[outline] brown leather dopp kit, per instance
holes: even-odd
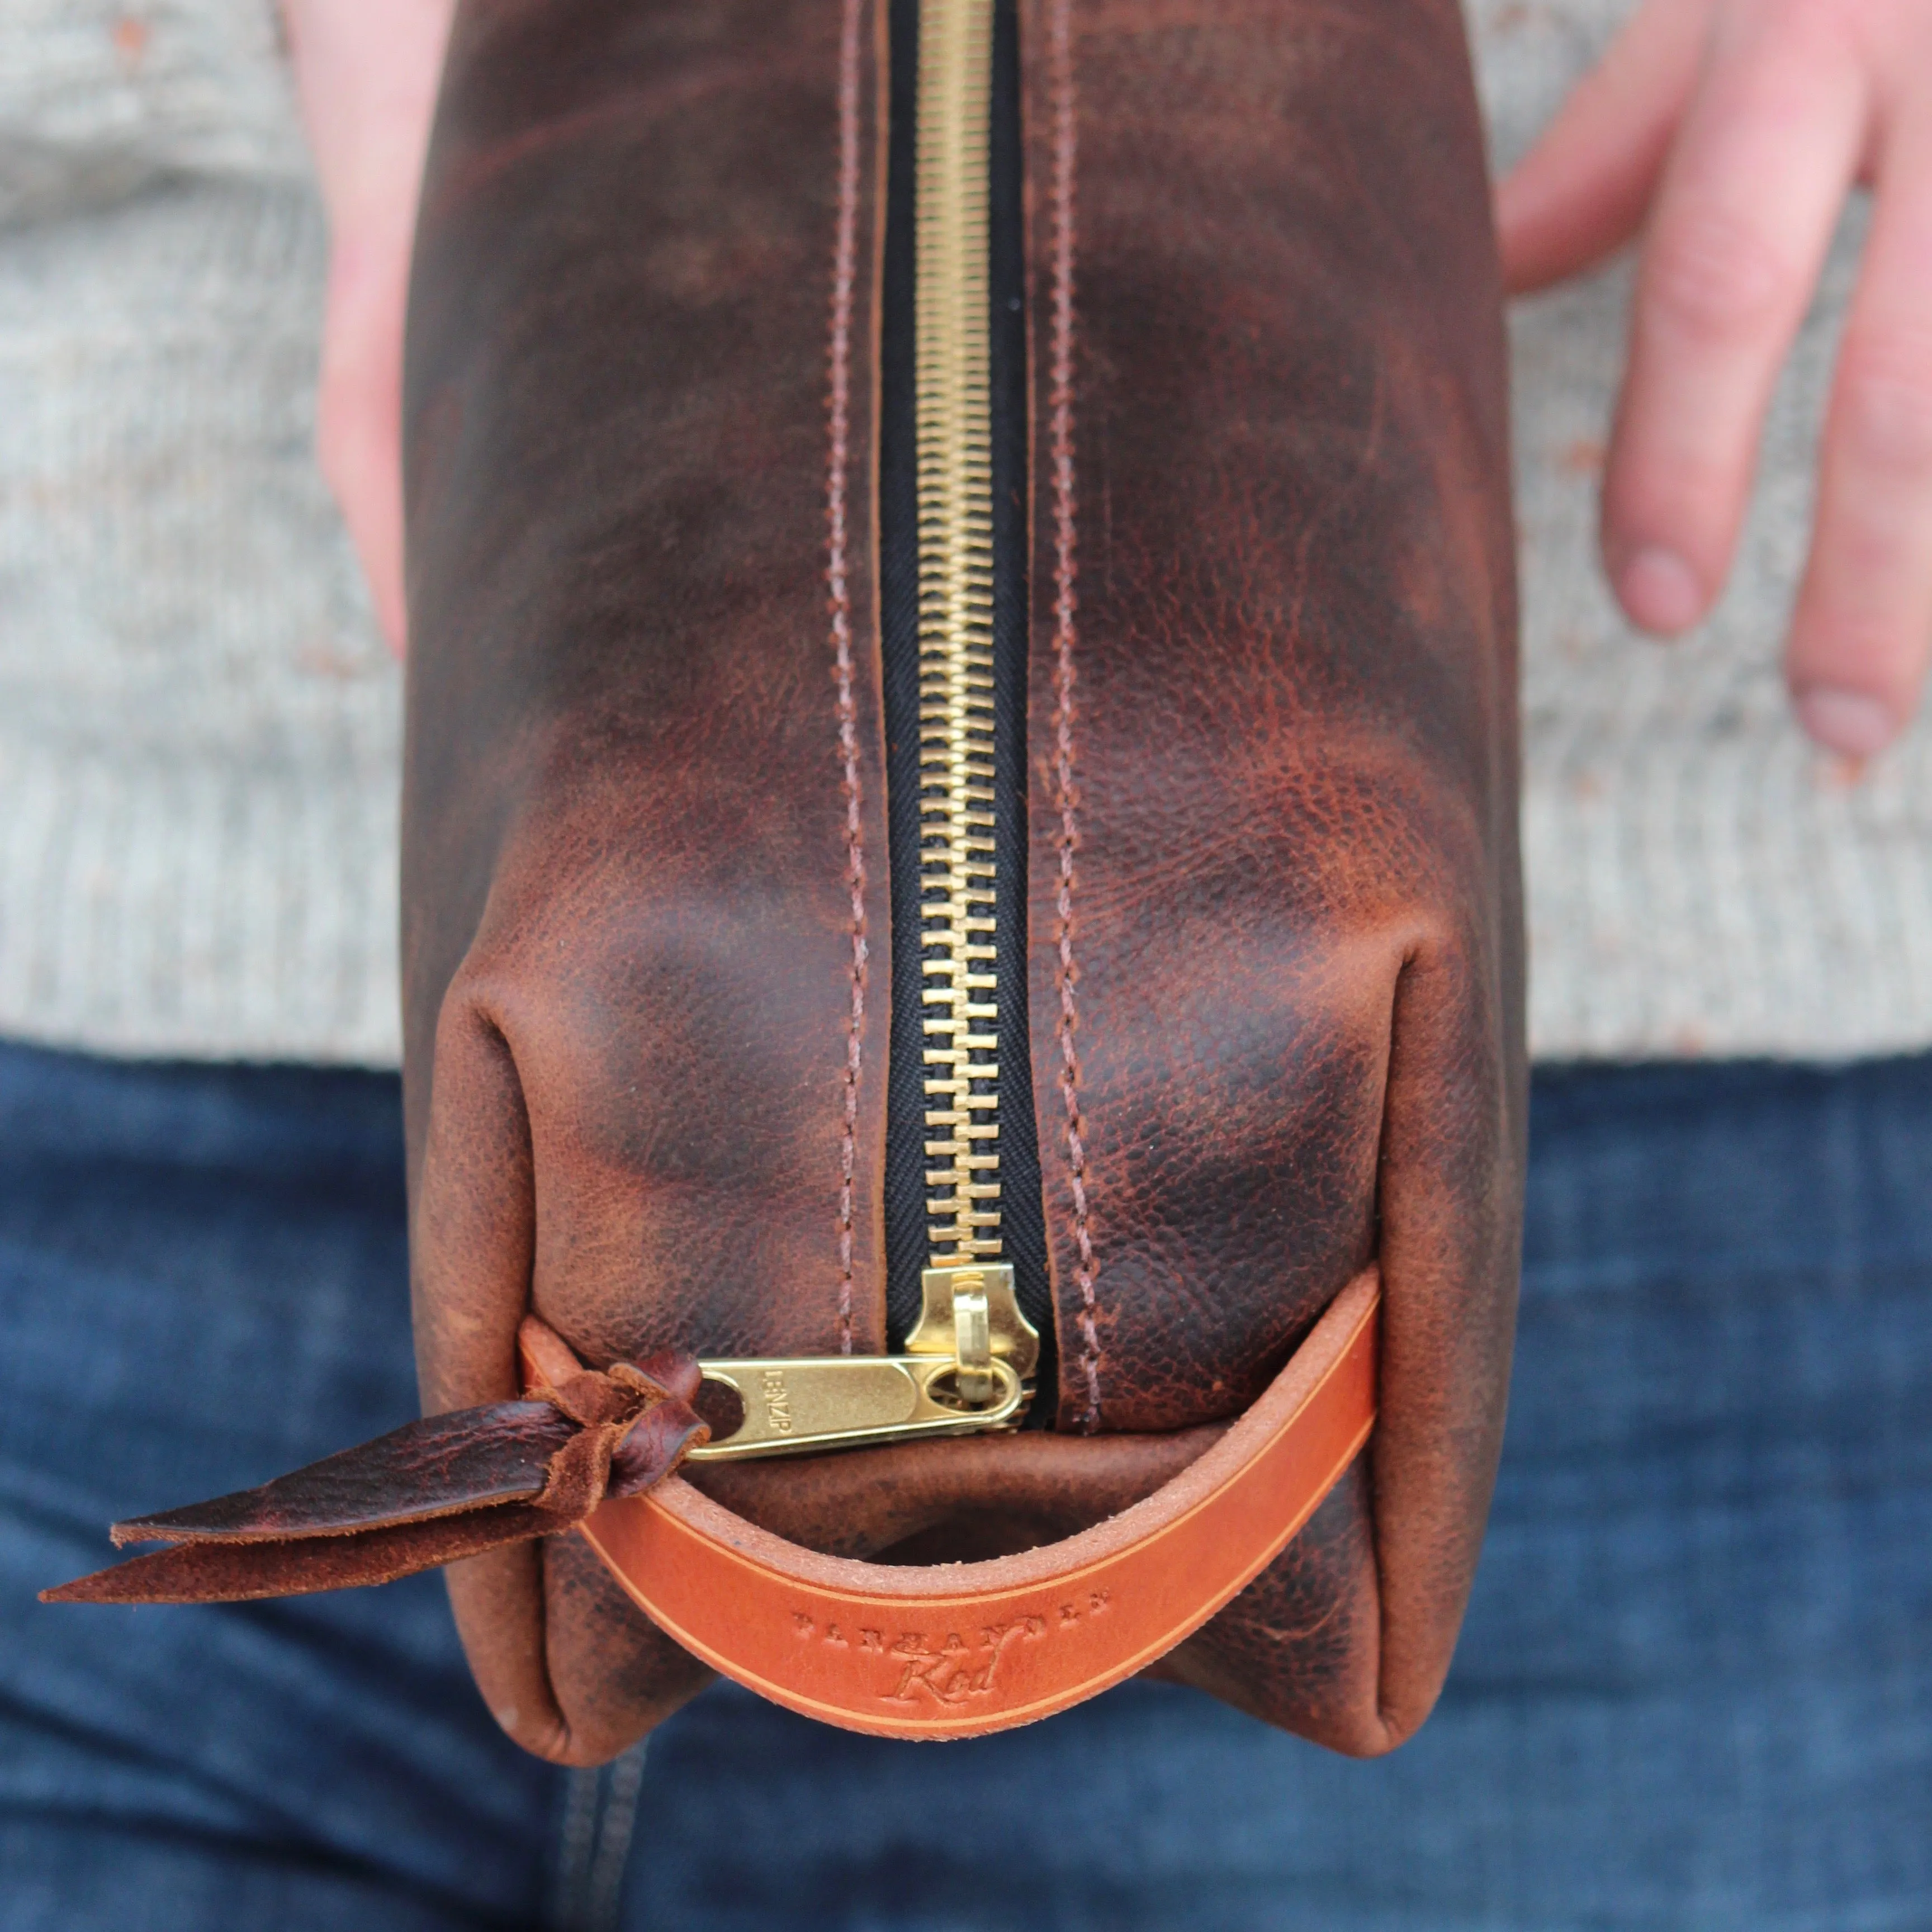
[[[207,1602],[374,1583],[441,1564],[489,1707],[530,1750],[579,1764],[614,1756],[721,1672],[807,1716],[888,1736],[958,1738],[1037,1720],[1148,1670],[1345,1752],[1387,1750],[1423,1721],[1442,1686],[1474,1571],[1501,1440],[1514,1309],[1524,1123],[1513,563],[1501,311],[1482,143],[1456,0],[463,0],[448,56],[418,224],[404,398],[410,627],[402,900],[412,1291],[425,1419],[249,1492],[116,1526],[160,1548],[47,1594],[64,1602]],[[955,123],[983,191],[940,195]],[[985,411],[946,446],[945,410],[985,394]],[[910,1420],[852,1424],[883,1390]]]

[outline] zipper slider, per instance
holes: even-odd
[[[922,1272],[923,1310],[902,1354],[701,1360],[700,1411],[714,1424],[712,1442],[689,1453],[690,1461],[734,1460],[1016,1428],[1030,1402],[1040,1336],[1018,1308],[1011,1267],[1000,1263],[930,1268]],[[734,1426],[720,1412],[734,1396],[741,1418]]]

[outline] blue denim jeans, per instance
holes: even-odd
[[[1509,1436],[1487,1549],[1457,1660],[1437,1715],[1402,1752],[1371,1765],[1340,1761],[1178,1688],[1134,1684],[1031,1730],[952,1747],[889,1744],[822,1730],[721,1685],[614,1767],[569,1774],[527,1760],[498,1736],[468,1682],[437,1578],[305,1600],[202,1609],[42,1608],[33,1592],[104,1561],[108,1520],[247,1484],[397,1424],[412,1413],[396,1083],[340,1072],[119,1065],[12,1046],[0,1064],[0,1932],[446,1932],[487,1927],[830,1932],[1322,1928],[1322,1932],[1932,1928],[1932,1059],[1820,1070],[1750,1065],[1544,1072],[1535,1084],[1523,1312]]]

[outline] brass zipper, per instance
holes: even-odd
[[[914,417],[916,441],[921,988],[927,1237],[920,1316],[901,1355],[703,1362],[706,1379],[730,1388],[743,1419],[694,1456],[719,1460],[1017,1426],[1029,1402],[1040,1339],[1017,1304],[1012,1266],[1002,1260],[995,841],[993,460],[990,297],[990,130],[994,64],[994,0],[919,0],[914,187]]]
[[[915,416],[916,437],[922,988],[929,1268],[979,1280],[1001,1253],[994,842],[992,463],[988,296],[988,148],[994,17],[992,0],[922,0],[916,200]]]

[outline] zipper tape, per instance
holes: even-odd
[[[760,1529],[674,1476],[644,1496],[604,1502],[578,1528],[626,1592],[667,1634],[724,1674],[782,1706],[843,1728],[876,1735],[939,1739],[986,1734],[1035,1720],[1093,1696],[1151,1664],[1204,1624],[1286,1548],[1367,1442],[1376,1414],[1380,1277],[1372,1264],[1342,1290],[1266,1392],[1196,1461],[1141,1503],[1063,1542],[991,1562],[904,1568],[826,1557]],[[532,1384],[566,1372],[562,1339],[526,1322],[523,1348],[526,1380]]]

